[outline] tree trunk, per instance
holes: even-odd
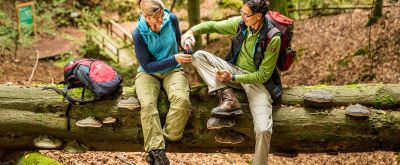
[[[382,18],[382,10],[383,4],[383,0],[376,0],[373,8],[372,15],[369,20],[367,25],[371,25],[377,22],[377,21],[381,16]]]
[[[382,12],[383,0],[376,0],[375,7],[374,5],[373,12],[373,17],[380,18],[382,16]]]
[[[287,6],[288,8],[287,1],[288,0],[270,0],[269,3],[270,1],[269,9],[273,11],[278,11],[282,14],[286,16],[288,16],[288,11]]]
[[[189,26],[192,27],[200,23],[201,22],[200,15],[200,0],[191,0],[189,1],[188,2],[188,9]],[[201,35],[196,35],[195,38],[196,42],[194,50],[200,50],[202,47],[202,40]]]
[[[41,88],[0,85],[0,148],[7,149],[38,149],[33,146],[33,138],[42,135],[50,135],[61,139],[65,142],[77,140],[87,146],[92,150],[121,151],[142,151],[143,141],[139,110],[118,109],[116,105],[118,100],[107,100],[83,106],[76,105],[71,112],[71,131],[66,131],[66,119],[64,115],[66,104],[54,91],[41,90]],[[275,106],[273,112],[274,130],[271,142],[271,150],[277,152],[340,152],[386,150],[400,150],[400,111],[386,111],[369,108],[371,114],[369,118],[358,118],[346,117],[344,109],[340,108],[317,109],[294,106]],[[237,145],[221,144],[213,141],[217,130],[208,130],[205,125],[210,117],[209,110],[217,104],[217,98],[214,96],[204,97],[204,88],[199,91],[193,91],[191,95],[192,109],[191,115],[185,130],[183,139],[177,142],[169,142],[167,146],[169,152],[207,152],[226,151],[246,153],[254,151],[254,138],[252,118],[243,92],[238,93],[245,114],[236,118],[236,124],[232,129],[238,131],[245,137],[245,141]],[[104,124],[101,128],[80,128],[75,126],[75,121],[86,117],[93,116],[99,119],[112,116],[117,118],[117,123],[109,125]],[[166,94],[162,91],[158,104],[161,118],[164,119],[168,109],[168,102]],[[132,88],[124,88],[125,93],[129,94],[133,93]],[[398,85],[380,85],[386,87],[400,88]],[[78,89],[71,93],[79,97],[80,93]],[[345,86],[342,91],[350,88]],[[287,93],[292,91],[288,88]],[[300,87],[295,89],[299,91]]]
[[[284,93],[282,97],[281,104],[292,105],[300,104],[304,106],[330,107],[337,106],[347,106],[350,104],[354,104],[358,103],[367,106],[373,107],[379,109],[395,109],[400,107],[400,84],[375,84],[371,85],[359,84],[354,85],[338,86],[300,86],[284,90]],[[331,102],[325,102],[322,104],[318,104],[305,100],[304,95],[311,92],[315,92],[316,91],[324,91],[332,95],[332,99]]]

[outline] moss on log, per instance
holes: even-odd
[[[67,103],[53,91],[46,91],[36,87],[0,86],[0,148],[7,149],[36,149],[33,144],[33,138],[44,134],[59,138],[65,142],[77,140],[87,146],[92,150],[121,151],[142,151],[142,144],[143,140],[139,114],[140,110],[117,109],[116,105],[118,100],[101,101],[95,104],[74,107],[71,113],[71,131],[66,131],[66,120],[64,113]],[[278,106],[273,109],[274,129],[271,145],[272,150],[276,152],[341,152],[387,150],[400,150],[400,111],[369,109],[372,115],[368,118],[350,118],[345,115],[345,110],[341,108],[306,108],[298,106]],[[185,130],[183,139],[177,142],[169,142],[167,146],[169,151],[178,152],[212,152],[216,151],[247,152],[254,152],[254,138],[252,118],[243,92],[238,94],[245,114],[236,118],[236,125],[232,128],[244,135],[245,141],[237,145],[221,144],[214,141],[215,130],[210,131],[206,127],[206,123],[210,115],[209,110],[217,104],[215,96],[204,97],[195,92],[191,95],[192,107],[192,113]],[[104,125],[100,128],[79,128],[74,125],[76,120],[84,118],[90,115],[102,119],[108,116],[117,117],[117,123],[109,125]],[[165,117],[168,107],[166,94],[162,93],[159,100],[160,116]]]

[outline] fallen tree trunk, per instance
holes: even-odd
[[[354,104],[358,103],[367,106],[373,107],[379,109],[398,109],[400,106],[400,84],[355,84],[357,85],[335,86],[327,86],[323,85],[319,86],[300,86],[284,90],[284,93],[282,97],[281,104],[292,105],[301,104],[299,105],[315,104],[312,102],[307,102],[304,96],[309,93],[316,92],[324,92],[331,96],[330,102],[326,102],[321,105],[324,106],[347,106],[350,104]]]
[[[0,85],[0,149],[36,149],[33,144],[33,138],[42,135],[50,135],[61,139],[65,142],[76,140],[88,146],[90,150],[123,151],[142,151],[143,140],[140,123],[139,110],[118,109],[116,105],[118,100],[103,101],[83,106],[74,106],[71,115],[71,131],[66,131],[66,119],[64,115],[66,104],[61,97],[53,91],[42,90],[37,87],[25,87]],[[270,148],[276,152],[341,152],[387,150],[400,150],[400,111],[386,111],[369,108],[371,114],[369,118],[350,118],[345,116],[345,110],[341,108],[315,109],[296,106],[280,106],[274,108],[273,116],[274,122],[274,130]],[[254,137],[252,119],[243,93],[239,93],[245,114],[236,118],[236,125],[232,128],[244,135],[245,141],[237,145],[221,144],[214,141],[216,130],[207,130],[206,125],[207,119],[210,118],[209,110],[217,104],[217,99],[213,96],[205,97],[194,92],[191,96],[192,106],[192,113],[185,130],[183,140],[176,142],[171,142],[167,144],[168,151],[179,152],[212,152],[219,151],[244,152],[254,152]],[[74,125],[76,120],[84,118],[88,116],[93,116],[102,119],[108,116],[112,116],[118,119],[116,124],[104,125],[100,128],[79,128]],[[168,107],[168,101],[165,93],[161,93],[158,105],[160,110],[161,119],[165,117]],[[128,93],[132,93],[132,88],[123,88]]]

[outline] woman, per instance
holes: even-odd
[[[165,142],[164,138],[170,141],[176,141],[182,138],[184,128],[188,119],[190,107],[189,92],[189,84],[182,70],[181,64],[188,63],[192,60],[190,55],[177,53],[178,51],[181,35],[177,17],[165,8],[161,0],[143,0],[139,2],[142,14],[138,21],[138,25],[133,34],[134,45],[136,54],[140,64],[135,82],[136,91],[141,107],[141,121],[144,139],[144,150],[149,153],[145,160],[151,164],[170,164],[165,152]],[[157,101],[161,87],[166,91],[170,104],[170,108],[167,115],[164,127],[162,129],[157,108]]]

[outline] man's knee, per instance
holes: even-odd
[[[197,51],[192,55],[192,64],[195,65],[197,64],[197,62],[206,60],[207,53],[208,54],[209,54],[208,52],[201,50]]]

